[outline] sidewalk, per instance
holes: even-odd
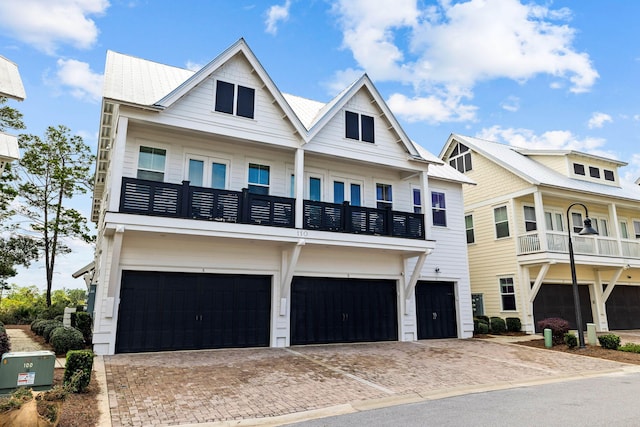
[[[11,343],[11,352],[26,352],[48,350],[49,349],[32,340],[25,332],[20,329],[8,328],[6,331]],[[66,360],[64,357],[57,357],[55,364],[55,368],[64,368]]]

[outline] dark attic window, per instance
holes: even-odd
[[[615,181],[615,176],[613,171],[604,169],[604,179],[607,181]]]
[[[585,174],[585,168],[583,164],[574,163],[573,165],[574,171],[575,174],[584,176]]]
[[[360,140],[366,142],[373,143],[375,142],[374,129],[374,117],[356,113],[349,111],[345,111],[345,137],[349,139]]]
[[[215,111],[226,113],[253,119],[255,106],[255,89],[250,88],[218,80],[216,84]]]

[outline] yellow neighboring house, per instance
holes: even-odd
[[[597,331],[640,328],[640,186],[620,181],[619,169],[625,162],[570,150],[537,150],[520,148],[452,133],[440,154],[441,158],[478,184],[464,187],[465,218],[474,315],[482,315],[521,318],[524,331],[535,332],[537,321],[550,317],[560,317],[569,321],[572,328],[576,326],[568,245],[570,229],[573,244],[583,323],[595,323]],[[578,236],[588,215],[599,234],[594,236]]]
[[[17,65],[0,55],[0,97],[10,98],[21,101],[25,99],[25,91],[19,74]],[[19,158],[18,142],[17,137],[3,132],[0,126],[0,173],[1,175],[6,164]]]

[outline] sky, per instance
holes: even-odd
[[[23,113],[27,133],[42,136],[47,126],[67,125],[96,151],[103,73],[107,49],[178,67],[198,70],[240,38],[244,38],[280,91],[326,103],[364,72],[368,74],[409,136],[437,156],[452,132],[522,147],[568,149],[614,158],[629,163],[621,169],[621,177],[631,183],[640,177],[640,30],[636,22],[640,12],[640,2],[633,0],[602,1],[502,0],[217,0],[1,0],[0,5],[0,54],[18,65],[28,98],[22,102],[9,102]],[[72,273],[93,260],[92,246],[71,240],[72,254],[58,258],[53,289],[84,287],[84,280],[71,278]],[[44,286],[44,264],[36,263],[9,281],[22,286]],[[73,198],[72,205],[90,218],[91,196]]]

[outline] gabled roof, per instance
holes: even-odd
[[[631,188],[624,186],[619,187],[571,178],[556,171],[528,157],[525,153],[530,150],[523,150],[507,145],[477,138],[452,133],[440,154],[440,158],[445,158],[452,149],[456,141],[465,145],[475,152],[506,169],[532,185],[552,187],[562,189],[599,195],[603,195],[636,201],[640,200],[640,190],[635,187]],[[573,152],[589,156],[587,153]],[[605,159],[609,161],[618,162],[611,159]]]
[[[614,164],[618,166],[625,166],[629,163],[614,159],[595,155],[574,150],[534,149],[530,149],[518,147],[514,147],[515,150],[524,155],[529,156],[556,156],[560,157],[569,156],[578,156]]]
[[[434,157],[428,159],[422,158],[414,145],[404,131],[384,100],[367,74],[363,74],[360,78],[355,81],[323,107],[318,113],[308,129],[307,141],[311,140],[345,105],[355,94],[363,88],[367,90],[376,102],[382,113],[387,119],[398,136],[398,142],[404,146],[410,157],[416,160],[439,164],[443,162]]]
[[[25,99],[26,96],[22,81],[20,77],[17,65],[11,61],[0,55],[0,96],[3,96],[21,101]]]
[[[439,162],[441,163],[429,165],[427,176],[443,180],[465,184],[475,185],[476,183],[467,176],[461,173],[456,169],[452,167],[448,164],[441,161]],[[414,141],[412,143],[423,158],[428,159],[435,158],[435,156]]]

